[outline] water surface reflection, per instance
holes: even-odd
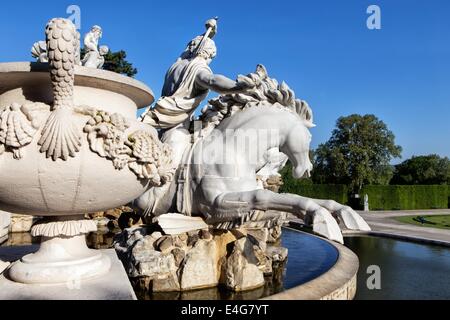
[[[441,246],[422,244],[381,237],[345,237],[345,245],[358,255],[360,262],[360,268],[358,274],[358,287],[355,299],[363,300],[378,299],[450,299],[450,248]],[[381,290],[368,290],[366,283],[369,276],[366,272],[369,265],[378,265],[381,270]]]

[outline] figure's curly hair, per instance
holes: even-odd
[[[215,57],[217,53],[217,49],[214,41],[210,38],[205,38],[204,41],[204,47],[200,51],[197,56],[200,56],[206,59],[211,59]],[[197,37],[191,40],[188,44],[183,54],[181,55],[185,58],[195,58],[194,54],[201,42],[203,38],[203,36],[197,36]]]
[[[313,112],[307,102],[296,98],[294,93],[284,81],[280,85],[276,79],[270,78],[267,73],[266,68],[262,65],[257,65],[256,72],[245,76],[239,76],[237,82],[246,84],[246,86],[252,88],[243,93],[222,95],[214,99],[210,100],[208,105],[203,109],[199,120],[217,125],[224,118],[230,116],[236,112],[259,104],[262,102],[267,102],[275,106],[281,107],[291,112],[296,113],[299,117],[305,121],[306,125],[313,126]]]

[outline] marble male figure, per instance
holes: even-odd
[[[235,81],[224,76],[213,73],[209,65],[216,55],[217,49],[213,38],[217,31],[217,19],[211,19],[206,22],[207,31],[203,35],[195,37],[187,46],[185,50],[177,60],[170,68],[166,74],[161,97],[156,103],[142,118],[143,122],[159,129],[168,129],[163,136],[162,140],[171,146],[173,151],[173,164],[178,165],[185,149],[190,140],[190,135],[188,130],[190,118],[200,104],[207,96],[210,89],[220,94],[239,93],[248,89],[248,84]]]

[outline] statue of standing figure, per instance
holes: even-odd
[[[369,211],[369,198],[367,194],[365,194],[364,199],[364,211],[367,212]]]
[[[104,56],[109,52],[109,48],[106,46],[99,46],[99,40],[102,36],[102,27],[95,25],[91,29],[84,37],[84,47],[86,52],[84,57],[82,61],[82,65],[86,67],[93,68],[101,69],[103,67],[105,60]]]
[[[185,50],[177,60],[170,68],[166,74],[161,96],[153,108],[148,110],[142,117],[142,121],[156,128],[166,130],[163,136],[162,141],[170,145],[173,152],[173,163],[176,167],[181,161],[185,148],[190,142],[189,124],[191,117],[199,105],[207,96],[210,89],[220,94],[240,93],[250,88],[248,83],[232,80],[222,75],[214,74],[209,65],[218,52],[213,38],[217,32],[217,17],[207,21],[205,25],[207,30],[204,34],[196,37],[189,42]]]

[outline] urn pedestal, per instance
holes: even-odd
[[[35,253],[27,255],[12,265],[8,272],[9,278],[20,283],[31,284],[57,284],[75,282],[81,279],[87,279],[103,275],[109,271],[111,264],[111,260],[100,251],[89,249],[86,244],[85,235],[90,232],[96,231],[97,228],[94,222],[90,220],[84,220],[84,215],[70,216],[51,217],[33,226],[31,233],[32,235],[41,237],[41,242],[39,250]]]

